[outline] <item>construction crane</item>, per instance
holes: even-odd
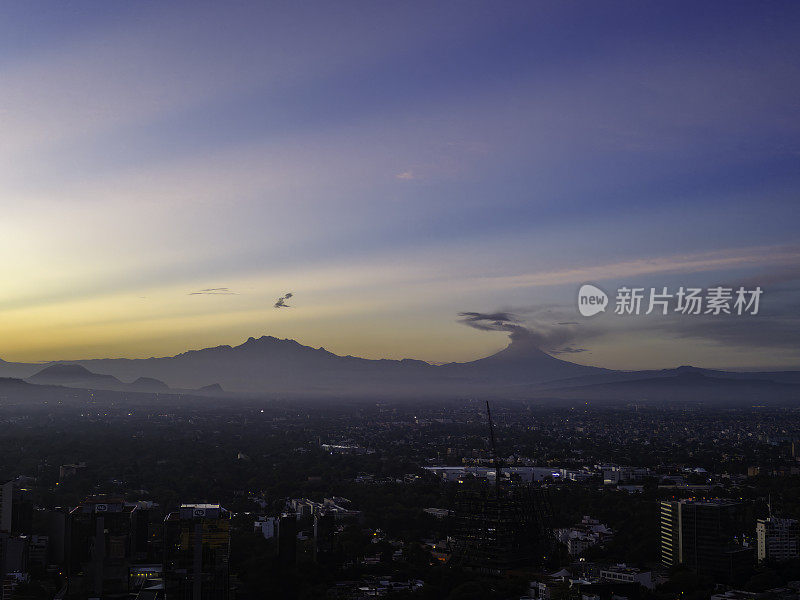
[[[488,419],[490,438],[490,443],[492,463],[495,471],[495,493],[499,498],[500,492],[501,466],[497,454],[495,437],[494,432],[494,425],[492,419],[489,402],[487,399],[486,404],[486,408]]]

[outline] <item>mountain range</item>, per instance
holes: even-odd
[[[708,370],[691,367],[646,371],[618,371],[576,364],[549,355],[524,338],[514,340],[501,352],[474,361],[436,365],[418,360],[376,360],[337,355],[324,349],[305,346],[293,340],[264,336],[250,339],[237,346],[226,345],[188,351],[174,356],[142,359],[98,359],[54,362],[45,364],[0,362],[0,377],[24,378],[30,384],[58,385],[76,388],[159,393],[189,393],[213,396],[236,395],[243,396],[336,398],[347,397],[395,398],[487,397],[500,398],[536,398],[640,401],[701,400],[758,403],[800,400],[800,371],[749,373]]]

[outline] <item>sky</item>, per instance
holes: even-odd
[[[800,5],[796,2],[134,2],[32,2],[0,4],[0,325],[0,358],[8,361],[161,356],[270,334],[342,354],[447,362],[476,359],[505,347],[509,332],[466,327],[460,312],[503,313],[549,340],[546,350],[583,364],[630,369],[691,365],[738,369],[800,369]],[[615,315],[611,309],[588,319],[577,312],[577,289],[589,281],[613,296],[619,287],[762,287],[756,315]]]

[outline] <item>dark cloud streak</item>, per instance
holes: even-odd
[[[291,306],[285,302],[293,297],[293,293],[289,292],[280,297],[276,301],[273,306],[277,309],[284,308],[290,308]]]
[[[237,293],[232,291],[227,287],[218,287],[216,288],[207,288],[197,291],[188,293],[188,295],[240,295]]]

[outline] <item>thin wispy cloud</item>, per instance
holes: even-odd
[[[567,346],[562,348],[550,351],[551,354],[576,354],[585,352],[589,352],[590,350],[583,348],[576,348],[569,346]]]
[[[767,247],[738,248],[700,253],[654,257],[614,262],[588,267],[579,267],[525,274],[502,276],[490,276],[480,279],[483,283],[508,289],[519,287],[544,286],[616,279],[662,273],[700,273],[733,269],[761,267],[780,268],[800,263],[800,247],[794,246]]]
[[[238,293],[233,291],[227,287],[219,287],[215,288],[207,288],[189,293],[188,295],[239,295]]]

